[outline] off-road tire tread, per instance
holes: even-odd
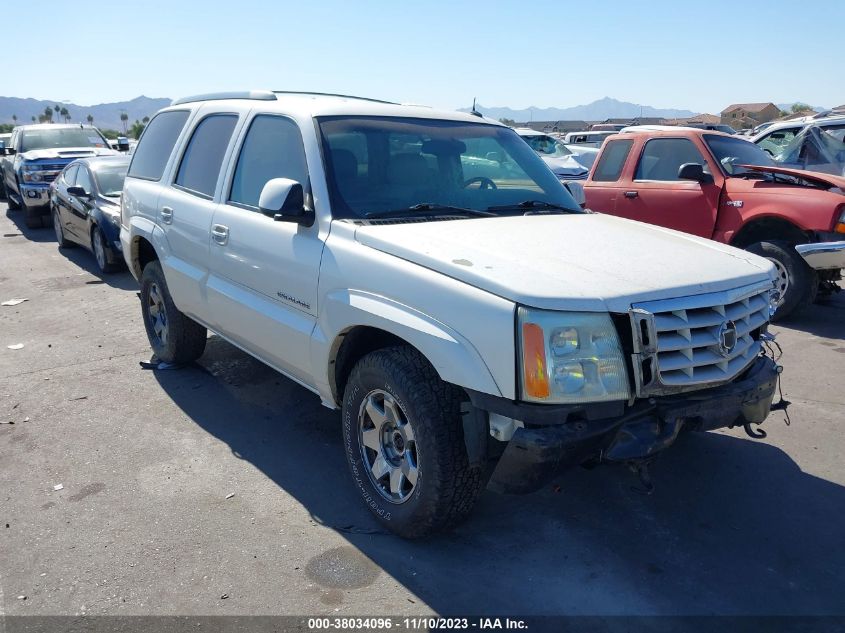
[[[160,361],[171,363],[183,364],[195,361],[202,355],[205,349],[207,340],[207,329],[177,309],[171,298],[161,266],[158,261],[152,261],[145,266],[142,273],[141,284],[142,313],[145,327],[152,346],[152,337],[145,309],[146,294],[144,290],[146,281],[152,277],[158,284],[162,292],[167,311],[170,342],[169,350],[163,353],[159,350],[153,349]]]
[[[406,538],[420,538],[454,527],[469,515],[485,485],[483,467],[470,467],[463,435],[462,419],[460,410],[461,390],[441,380],[431,364],[417,351],[408,345],[378,350],[367,355],[354,367],[347,385],[357,382],[358,374],[369,366],[380,369],[386,376],[391,376],[397,390],[407,395],[414,410],[406,413],[414,418],[415,433],[419,436],[419,429],[425,427],[425,433],[432,433],[439,451],[434,462],[434,471],[427,470],[422,484],[436,487],[439,491],[435,502],[422,509],[411,526],[390,526],[393,531]]]

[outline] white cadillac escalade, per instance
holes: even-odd
[[[156,358],[165,363],[188,363],[203,355],[208,329],[317,394],[325,406],[341,410],[344,448],[357,491],[380,522],[401,536],[421,537],[465,518],[485,484],[511,493],[538,489],[561,468],[587,462],[620,461],[643,473],[650,460],[684,431],[761,424],[771,409],[779,367],[763,353],[767,324],[775,304],[772,264],[752,254],[685,234],[581,210],[552,171],[511,128],[476,116],[335,95],[253,91],[179,99],[152,118],[133,156],[122,198],[121,241],[128,267],[141,282],[142,317]]]

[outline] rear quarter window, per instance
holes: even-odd
[[[176,142],[189,116],[189,111],[185,110],[161,112],[152,119],[146,128],[133,155],[132,162],[127,176],[131,177],[157,181],[161,179],[166,165]]]
[[[619,179],[625,162],[629,154],[634,140],[616,140],[607,142],[602,151],[592,177],[592,181],[605,182],[613,182]]]

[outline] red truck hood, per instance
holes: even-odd
[[[744,169],[760,172],[766,172],[793,176],[824,185],[841,189],[845,194],[845,178],[824,173],[801,170],[771,166],[743,165],[738,165]]]

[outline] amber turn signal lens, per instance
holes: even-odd
[[[845,223],[838,223],[835,227],[835,232],[840,233],[845,233]]]
[[[529,396],[535,398],[547,398],[550,394],[549,380],[546,369],[546,359],[543,329],[538,325],[533,323],[524,323],[522,327],[523,341],[523,367],[525,392]]]

